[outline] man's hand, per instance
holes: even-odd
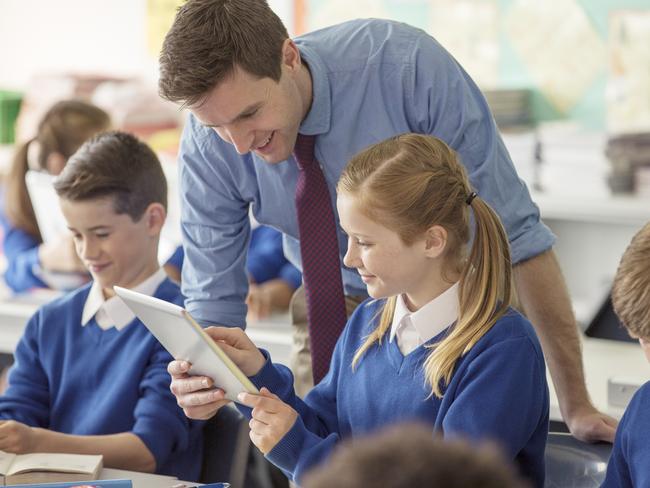
[[[293,426],[298,416],[296,411],[277,397],[266,388],[262,388],[259,395],[252,394],[243,392],[239,394],[238,399],[242,403],[252,408],[252,417],[249,423],[250,429],[249,435],[251,440],[264,455],[271,451]]]
[[[596,410],[591,404],[588,407],[568,417],[567,422],[568,427],[574,437],[585,442],[592,442],[605,441],[613,443],[615,437],[618,421],[613,418]]]
[[[7,452],[18,454],[22,454],[34,452],[37,442],[37,433],[35,429],[17,421],[11,420],[6,421],[0,421],[0,450]]]
[[[183,410],[187,417],[195,419],[209,419],[223,406],[229,402],[225,397],[224,391],[214,387],[213,379],[203,376],[192,376],[188,374],[191,365],[185,361],[176,360],[169,363],[168,370],[172,378],[170,389],[175,396],[178,404]],[[204,330],[243,372],[247,376],[255,376],[264,365],[266,360],[259,350],[242,329],[223,327],[209,327]]]

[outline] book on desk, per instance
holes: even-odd
[[[0,451],[0,478],[4,486],[11,485],[56,482],[83,482],[97,479],[102,469],[103,463],[103,457],[99,455],[67,454],[53,453],[33,453],[21,455]]]
[[[127,479],[112,479],[110,480],[94,480],[78,482],[43,483],[13,485],[17,488],[25,487],[34,488],[110,488],[132,488],[133,484],[131,480]]]

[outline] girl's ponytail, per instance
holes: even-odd
[[[469,203],[474,212],[474,219],[476,224],[473,245],[461,274],[459,290],[459,317],[457,323],[450,329],[450,333],[440,342],[431,346],[432,350],[425,363],[425,375],[432,388],[432,394],[441,398],[443,385],[447,385],[451,379],[457,360],[467,353],[507,310],[511,301],[511,267],[509,247],[506,233],[496,213],[479,197],[473,197]]]

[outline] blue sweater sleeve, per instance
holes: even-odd
[[[15,361],[9,373],[9,385],[6,391],[0,398],[0,419],[7,420],[15,420],[33,427],[49,428],[49,416],[50,394],[48,378],[40,360],[39,343],[39,330],[42,324],[42,315],[40,309],[29,321],[23,335],[16,348],[14,355]]]
[[[260,372],[251,379],[257,387],[265,386],[298,412],[298,417],[292,428],[266,456],[274,464],[280,468],[293,480],[299,481],[304,473],[327,457],[340,440],[336,404],[336,391],[340,360],[339,345],[334,353],[330,370],[324,379],[310,391],[304,401],[297,397],[293,388],[293,377],[289,369],[282,365],[273,364],[268,360]],[[250,409],[240,409],[246,415],[250,417]]]
[[[604,488],[624,488],[628,487],[632,488],[634,485],[632,481],[630,466],[628,462],[628,448],[627,436],[629,413],[629,409],[623,416],[617,428],[615,440],[610,456],[608,464],[605,478],[601,487]]]
[[[174,452],[181,452],[188,449],[191,438],[191,420],[187,419],[176,403],[169,390],[170,379],[166,368],[172,358],[157,341],[148,366],[142,376],[139,386],[140,396],[134,411],[135,422],[132,431],[136,435],[142,440],[155,457],[157,468],[169,461],[170,455]],[[165,429],[159,429],[163,424]]]
[[[34,237],[22,230],[11,226],[7,224],[4,227],[3,251],[6,257],[8,265],[4,275],[5,283],[15,292],[22,292],[34,287],[48,287],[33,271],[39,263],[38,252],[39,243]]]

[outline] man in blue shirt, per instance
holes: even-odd
[[[250,232],[247,213],[251,204],[256,220],[283,231],[285,254],[301,269],[298,226],[294,198],[298,169],[292,153],[298,133],[316,136],[315,153],[329,188],[333,209],[337,179],[351,156],[371,144],[400,133],[413,132],[438,136],[459,153],[475,189],[498,212],[509,235],[519,298],[541,339],[567,424],[575,436],[584,440],[613,440],[616,421],[599,413],[591,404],[584,383],[578,337],[570,302],[552,247],[555,237],[544,225],[523,181],[519,180],[481,92],[460,65],[428,34],[404,24],[381,20],[356,20],[290,39],[282,23],[263,0],[190,0],[181,8],[165,41],[161,55],[160,93],[164,98],[187,105],[192,112],[185,127],[180,150],[183,237],[187,256],[182,282],[188,310],[204,322],[245,327],[247,280],[245,270],[246,247]],[[223,402],[222,392],[203,387],[200,379],[187,379],[174,362],[172,388],[189,416],[209,418]],[[365,286],[356,272],[341,266],[345,295],[365,295]],[[347,249],[347,237],[337,225],[341,258]]]

